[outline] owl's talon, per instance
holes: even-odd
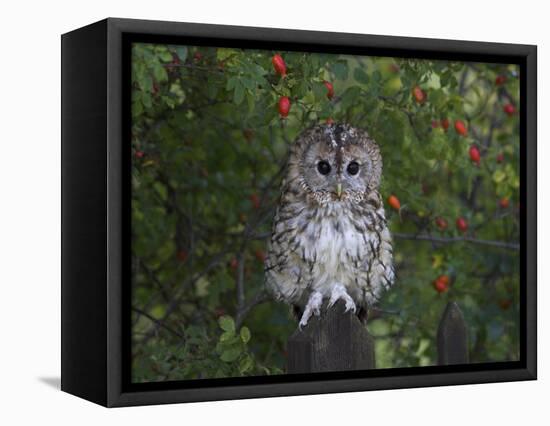
[[[322,305],[323,297],[320,292],[313,292],[310,296],[306,305],[302,316],[299,323],[299,329],[302,330],[302,328],[306,326],[309,320],[313,315],[318,316],[320,315],[320,309]]]
[[[333,306],[338,300],[343,300],[345,303],[345,314],[351,310],[354,314],[356,311],[356,307],[355,303],[351,297],[347,292],[344,286],[340,284],[335,284],[332,289],[331,296],[328,306],[329,308]]]
[[[345,313],[346,313],[351,310],[354,315],[356,312],[356,306],[354,302],[352,301],[346,301],[345,308]]]

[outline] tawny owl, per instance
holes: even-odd
[[[325,299],[330,307],[339,300],[345,302],[346,310],[352,310],[363,318],[368,307],[377,302],[381,296],[394,282],[394,276],[391,235],[388,229],[382,199],[378,191],[382,169],[382,160],[378,146],[366,131],[354,128],[346,124],[317,125],[305,131],[291,147],[286,174],[282,184],[282,194],[274,219],[265,265],[266,286],[276,298],[293,306],[300,317],[299,327],[305,326],[313,314],[318,315]]]

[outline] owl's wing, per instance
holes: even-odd
[[[275,215],[271,237],[268,243],[268,250],[265,265],[265,284],[267,288],[276,298],[290,304],[298,304],[304,292],[311,283],[311,273],[314,261],[307,258],[298,236],[304,219],[301,214],[305,208],[297,204],[287,204],[283,203],[278,208]]]
[[[362,240],[361,249],[354,253],[350,253],[351,274],[356,285],[362,293],[362,298],[359,302],[360,306],[365,304],[369,306],[378,302],[382,294],[392,286],[395,280],[395,275],[393,263],[393,247],[391,235],[386,222],[383,206],[381,201],[369,205],[369,207],[355,217],[355,230],[360,233]]]

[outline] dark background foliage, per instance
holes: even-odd
[[[381,191],[394,240],[397,284],[369,314],[368,329],[375,336],[377,368],[432,365],[436,362],[435,339],[437,324],[447,300],[457,300],[469,326],[471,362],[518,360],[519,264],[519,121],[517,111],[519,96],[518,67],[508,65],[195,47],[137,44],[132,49],[132,334],[133,380],[138,382],[284,373],[286,340],[296,326],[286,307],[271,301],[263,290],[263,259],[288,147],[302,130],[316,123],[345,122],[367,129],[380,146],[385,161]],[[285,77],[273,69],[272,56],[279,53],[285,64]],[[281,115],[280,98],[289,97],[290,113]]]

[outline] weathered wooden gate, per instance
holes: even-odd
[[[353,370],[375,369],[374,340],[365,327],[352,312],[345,313],[344,304],[339,302],[335,307],[327,310],[323,308],[323,314],[318,317],[312,317],[306,327],[302,330],[298,329],[288,340],[288,356],[287,373],[302,373]],[[468,363],[468,351],[467,328],[461,311],[455,302],[449,302],[444,311],[438,326],[437,335],[438,365],[444,365]]]

